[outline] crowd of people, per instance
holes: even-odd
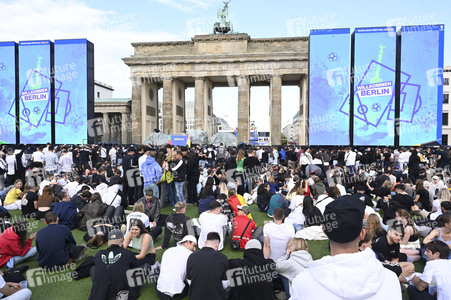
[[[451,198],[450,151],[449,147],[431,148],[341,148],[319,149],[289,146],[271,147],[242,145],[231,147],[209,145],[188,147],[167,145],[159,147],[135,145],[129,146],[111,144],[58,146],[48,144],[39,147],[20,145],[15,149],[4,146],[0,152],[0,266],[8,269],[0,278],[0,295],[12,299],[29,299],[32,293],[12,274],[26,270],[22,262],[35,259],[41,268],[63,270],[72,264],[84,259],[88,248],[96,249],[106,243],[90,262],[88,275],[92,280],[90,299],[114,299],[122,295],[135,300],[140,294],[140,285],[136,279],[138,275],[155,282],[159,299],[257,299],[400,299],[403,290],[413,299],[451,299]],[[330,255],[314,261],[308,247],[309,240],[329,240]],[[244,250],[242,259],[230,259],[221,252],[225,247]],[[37,232],[29,234],[32,219],[44,221],[46,226]],[[83,231],[85,244],[77,245],[71,230]],[[195,206],[197,213],[194,219],[186,215],[188,206]],[[422,275],[413,263],[427,261]],[[165,216],[161,211],[166,206],[172,207],[173,213]],[[255,223],[255,213],[266,220],[263,225]],[[161,262],[157,262],[157,251],[164,251]],[[159,238],[162,246],[154,245]]]

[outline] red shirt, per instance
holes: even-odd
[[[236,216],[238,214],[238,210],[237,206],[240,205],[241,207],[241,203],[238,197],[236,195],[231,197],[228,200],[228,202],[230,206],[233,211],[233,212]]]
[[[23,256],[31,249],[32,240],[28,239],[23,247],[21,246],[19,236],[13,231],[13,227],[10,227],[4,231],[0,236],[0,266],[4,266],[8,262],[11,257],[16,256]]]
[[[241,216],[237,216],[233,219],[234,225],[234,231],[232,237],[233,240],[239,240],[240,237],[249,221],[250,219],[251,221],[244,234],[243,235],[242,239],[240,241],[240,248],[244,248],[247,242],[251,239],[252,239],[252,233],[256,226],[256,223],[245,215],[239,215]]]

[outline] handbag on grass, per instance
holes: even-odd
[[[236,250],[240,249],[240,242],[244,234],[252,220],[251,218],[245,227],[239,239],[237,240],[232,240],[231,242],[231,246],[232,250]]]

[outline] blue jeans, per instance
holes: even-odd
[[[279,276],[282,281],[284,288],[285,293],[288,299],[290,299],[290,284],[289,280],[285,277],[281,275],[279,275]]]
[[[168,196],[169,201],[169,205],[172,207],[176,204],[177,200],[176,189],[175,191],[175,186],[174,182],[170,182],[172,183],[166,183],[166,192]],[[182,193],[183,191],[183,185],[182,187]]]
[[[183,190],[184,182],[174,182],[175,186],[176,194],[177,197],[175,198],[180,202],[185,202],[184,196],[183,194]]]
[[[30,259],[37,255],[37,251],[36,247],[31,247],[29,251],[23,256],[14,256],[10,258],[6,265],[9,268],[14,268],[14,265],[18,264],[22,262]]]
[[[355,169],[355,165],[347,165],[348,170],[349,168],[349,173],[352,174],[354,174]]]
[[[143,190],[145,196],[146,190],[151,189],[153,190],[153,196],[157,198],[158,200],[159,198],[159,189],[157,184],[155,183],[153,183],[149,184],[145,184]]]
[[[306,227],[303,226],[303,224],[300,224],[294,223],[292,224],[295,230],[295,232],[302,230]]]

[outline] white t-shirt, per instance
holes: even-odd
[[[116,160],[116,154],[117,152],[115,148],[111,148],[109,152],[109,156],[110,156],[112,160]]]
[[[43,153],[39,151],[35,151],[35,153],[34,151],[32,155],[33,161],[34,162],[43,162],[44,155]]]
[[[293,197],[292,198],[290,202],[289,209],[292,211],[299,206],[301,205],[299,204],[303,204],[304,196],[302,195],[297,195]]]
[[[69,173],[72,171],[72,166],[73,162],[70,156],[66,154],[60,157],[59,162],[61,169],[62,172]]]
[[[185,283],[184,282],[186,275],[187,262],[188,258],[192,252],[188,249],[181,245],[179,246],[173,247],[166,250],[163,254],[161,264],[160,272],[157,284],[157,290],[172,297],[173,295],[181,293],[185,287]]]
[[[120,206],[121,204],[121,196],[118,194],[110,190],[102,196],[102,202],[108,204],[109,206],[111,202],[111,206],[115,207],[115,208]],[[114,198],[114,202],[113,200]]]
[[[16,160],[15,155],[8,155],[5,160],[7,165],[7,175],[14,175],[15,173],[15,162]]]
[[[451,299],[451,286],[450,282],[451,274],[451,260],[445,259],[438,259],[436,260],[428,261],[424,269],[423,274],[419,276],[421,280],[429,284],[429,293],[433,294],[437,291],[437,300],[447,300]]]
[[[2,275],[0,275],[0,288],[1,290],[4,286],[5,288],[6,283]],[[3,295],[0,291],[0,298],[4,297],[3,296]],[[185,264],[186,266],[186,263]]]
[[[291,238],[295,236],[295,232],[294,228],[291,224],[283,223],[279,225],[275,223],[269,223],[264,225],[263,229],[263,233],[264,237],[268,237],[270,242],[270,249],[271,247],[269,258],[276,261],[285,255],[286,251],[287,245]]]
[[[81,189],[81,187],[78,182],[74,181],[69,183],[68,183],[65,188],[68,194],[71,198],[79,191],[79,186]]]
[[[227,225],[227,217],[222,214],[214,214],[209,212],[211,211],[206,211],[201,214],[199,218],[199,222],[201,225],[201,233],[198,244],[200,249],[201,249],[205,246],[205,242],[207,238],[208,232],[217,232],[220,237],[220,242],[218,250],[219,251],[223,249],[223,226]]]

